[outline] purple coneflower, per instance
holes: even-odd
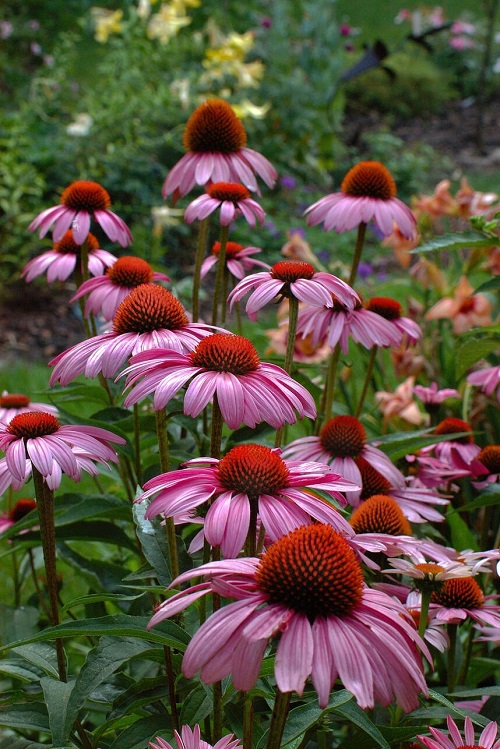
[[[89,295],[85,305],[85,315],[87,316],[91,313],[97,315],[101,314],[107,322],[113,320],[120,303],[124,300],[133,289],[142,284],[147,284],[160,281],[169,282],[170,278],[162,273],[153,271],[149,263],[140,258],[132,256],[123,256],[115,261],[113,265],[107,269],[104,275],[86,281],[79,287],[78,291],[71,301],[75,301],[87,294]]]
[[[165,198],[174,193],[181,196],[186,195],[196,184],[204,186],[213,182],[240,182],[251,191],[258,192],[258,188],[255,175],[260,176],[267,185],[272,188],[277,180],[277,172],[269,161],[259,153],[246,147],[247,136],[243,125],[228,103],[220,99],[208,99],[195,110],[187,122],[183,138],[184,147],[188,151],[172,169],[164,182],[162,194]]]
[[[179,301],[166,288],[153,284],[143,284],[133,289],[119,306],[114,318],[112,331],[94,337],[77,344],[59,355],[49,363],[54,367],[50,380],[51,386],[58,381],[64,386],[81,374],[94,379],[100,372],[106,377],[113,377],[130,355],[146,350],[167,347],[178,352],[187,352],[194,348],[203,337],[212,334],[212,327],[202,324],[189,323],[185,310]]]
[[[415,345],[422,336],[422,331],[419,325],[409,318],[402,316],[402,307],[398,301],[388,297],[373,297],[364,305],[365,309],[369,310],[391,322],[394,327],[401,333],[400,344],[405,335],[410,345]]]
[[[36,508],[36,501],[30,498],[24,498],[18,500],[12,509],[8,512],[0,515],[0,533],[2,533],[14,525],[21,520],[28,514]]]
[[[339,233],[353,229],[362,223],[366,224],[373,220],[376,226],[385,237],[393,232],[395,222],[404,237],[412,240],[416,235],[416,221],[410,209],[396,197],[396,186],[391,174],[381,163],[373,161],[365,161],[357,164],[346,175],[341,185],[341,191],[326,196],[308,208],[305,212],[309,225],[323,224],[324,230],[336,229]]]
[[[260,248],[251,246],[245,247],[237,242],[229,241],[226,244],[226,265],[228,270],[238,279],[244,278],[246,272],[251,270],[256,266],[269,269],[269,265],[252,257],[252,256],[263,251]],[[201,279],[205,276],[212,267],[218,263],[221,244],[220,242],[215,242],[212,248],[211,255],[204,260],[201,267]]]
[[[8,424],[14,417],[22,413],[33,412],[46,412],[58,417],[58,409],[54,406],[43,403],[32,402],[29,397],[23,394],[15,393],[10,393],[3,391],[0,397],[0,423]]]
[[[213,745],[213,746],[205,741],[201,740],[200,728],[197,723],[193,729],[187,726],[182,726],[180,735],[174,729],[174,735],[178,749],[241,749],[241,743],[232,734],[223,737]],[[156,737],[153,741],[149,742],[150,749],[174,749],[170,743],[160,737]]]
[[[440,623],[453,624],[459,624],[469,618],[480,625],[500,628],[500,605],[487,605],[486,603],[497,596],[485,596],[479,585],[473,577],[469,576],[446,580],[437,592],[433,595],[429,613],[430,617]]]
[[[154,478],[145,484],[145,492],[137,501],[155,496],[144,516],[150,518],[160,514],[169,517],[192,510],[202,504],[210,502],[204,525],[205,538],[213,546],[220,546],[225,558],[234,557],[242,550],[249,531],[252,510],[257,513],[271,542],[293,530],[314,520],[330,524],[342,533],[346,522],[329,502],[314,494],[319,490],[327,493],[343,507],[347,502],[339,492],[352,488],[353,484],[319,463],[282,460],[279,451],[257,444],[235,446],[220,460],[202,457],[188,461],[181,470],[173,471]]]
[[[311,524],[296,529],[272,544],[260,558],[244,558],[211,563],[182,574],[172,584],[177,585],[193,577],[203,576],[207,581],[175,595],[159,607],[150,622],[150,627],[174,615],[205,594],[213,592],[237,601],[224,606],[207,619],[191,640],[183,659],[182,672],[190,679],[199,671],[203,682],[212,683],[231,674],[236,689],[247,691],[252,688],[259,674],[261,663],[269,641],[279,635],[274,670],[277,685],[281,692],[295,691],[302,696],[307,678],[311,678],[321,709],[327,706],[333,685],[338,677],[354,695],[361,708],[371,708],[377,703],[388,705],[394,699],[407,712],[418,706],[418,693],[427,693],[418,646],[429,658],[427,648],[417,634],[411,618],[400,603],[381,592],[365,587],[360,563],[347,540],[329,525]]]
[[[258,221],[262,224],[265,218],[265,212],[257,202],[251,198],[250,193],[247,188],[240,184],[225,182],[217,182],[208,187],[206,193],[193,200],[185,210],[184,217],[187,223],[191,223],[196,219],[201,221],[220,208],[220,220],[221,226],[227,226],[239,215],[243,215],[250,226],[254,227]]]
[[[479,370],[467,376],[467,383],[480,387],[487,395],[492,395],[496,388],[497,390],[496,394],[499,402],[500,402],[500,365]]]
[[[449,737],[441,731],[433,727],[429,726],[429,730],[432,734],[432,738],[418,734],[417,737],[424,745],[428,749],[462,749],[462,747],[467,747],[475,749],[500,749],[500,741],[497,737],[497,722],[491,722],[484,728],[478,740],[476,742],[473,724],[469,717],[465,718],[463,738],[457,726],[451,716],[447,716],[447,724],[450,735]]]
[[[444,401],[450,398],[461,398],[460,394],[456,389],[448,388],[438,389],[438,384],[434,381],[428,388],[420,385],[415,385],[413,388],[413,392],[422,402],[429,413],[435,413]]]
[[[432,434],[439,435],[448,435],[457,433],[466,433],[464,436],[440,442],[422,449],[422,454],[425,455],[432,452],[437,459],[445,464],[463,470],[474,471],[474,467],[481,468],[477,463],[477,459],[481,449],[474,441],[473,431],[470,425],[465,421],[453,417],[449,417],[442,420],[434,429]]]
[[[21,273],[21,277],[30,282],[47,271],[47,282],[52,283],[57,280],[66,281],[76,269],[80,270],[81,260],[81,245],[75,242],[72,231],[68,230],[58,242],[54,242],[52,249],[45,252],[28,262]],[[116,261],[116,257],[109,252],[99,248],[99,243],[95,236],[89,232],[86,239],[88,250],[88,271],[90,275],[100,276],[104,273],[106,268],[112,265]]]
[[[217,333],[202,340],[190,354],[181,354],[171,350],[159,349],[138,354],[131,359],[130,365],[124,373],[127,377],[127,387],[134,386],[124,401],[128,407],[154,392],[154,408],[158,410],[164,407],[185,384],[189,382],[184,398],[184,414],[195,418],[216,395],[223,419],[231,430],[238,428],[242,423],[253,428],[261,421],[265,421],[275,428],[280,428],[286,423],[295,423],[297,416],[314,418],[316,413],[315,403],[309,392],[278,366],[261,362],[252,343],[244,337],[227,333]]]
[[[348,309],[352,309],[359,301],[359,297],[353,289],[340,279],[333,275],[325,272],[316,272],[314,267],[308,263],[297,260],[284,260],[274,264],[269,271],[257,273],[245,278],[238,283],[228,297],[230,308],[250,290],[255,289],[249,298],[245,309],[251,320],[256,320],[256,312],[278,296],[278,301],[284,298],[294,297],[308,305],[334,307],[334,298],[338,298]]]
[[[92,218],[96,220],[111,241],[117,241],[123,248],[132,242],[132,236],[125,222],[110,210],[111,201],[108,193],[100,184],[90,181],[77,181],[68,186],[62,193],[60,204],[45,210],[36,217],[28,227],[31,232],[40,229],[39,236],[43,238],[53,223],[53,239],[56,243],[62,239],[67,230],[71,228],[74,240],[78,245],[82,245],[87,239]]]

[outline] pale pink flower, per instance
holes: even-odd
[[[269,265],[252,257],[254,255],[262,252],[261,248],[250,246],[245,247],[237,242],[228,241],[226,244],[226,266],[230,273],[238,279],[244,278],[246,272],[252,270],[256,266],[269,269]],[[201,267],[201,279],[205,276],[213,266],[217,265],[219,261],[219,254],[221,245],[219,241],[213,244],[211,255],[204,260]]]
[[[329,470],[327,466],[319,463],[282,460],[279,450],[256,444],[234,446],[221,460],[203,457],[187,461],[182,469],[163,474],[147,482],[144,487],[146,491],[136,501],[142,501],[154,497],[145,514],[148,519],[160,514],[167,517],[191,511],[202,504],[209,503],[204,524],[204,535],[210,545],[220,547],[225,558],[236,557],[243,548],[249,532],[252,505],[256,505],[259,517],[270,540],[274,541],[291,531],[314,520],[330,524],[340,532],[345,531],[345,521],[332,504],[314,493],[320,491],[326,492],[343,507],[347,502],[340,492],[355,488],[356,484]]]
[[[81,284],[77,292],[71,300],[73,302],[88,294],[85,306],[85,315],[102,315],[106,321],[112,321],[120,304],[134,288],[142,284],[148,284],[154,282],[169,282],[170,278],[162,273],[153,271],[149,263],[140,258],[132,256],[122,256],[113,263],[107,270],[104,275],[90,279]]]
[[[362,486],[362,476],[357,464],[357,459],[362,458],[370,465],[394,484],[404,483],[403,476],[382,451],[368,443],[365,428],[357,418],[347,415],[339,415],[327,421],[322,428],[319,435],[299,438],[284,447],[283,452],[283,457],[301,461],[313,461],[327,465],[335,472],[355,483]],[[354,506],[358,504],[361,493],[361,488],[353,491],[346,489],[346,495],[350,504]]]
[[[162,194],[165,198],[172,194],[184,196],[197,184],[203,186],[215,182],[240,182],[251,191],[258,192],[256,174],[270,187],[274,187],[277,177],[277,172],[269,161],[259,153],[246,147],[246,133],[243,125],[227,102],[219,99],[209,99],[196,109],[187,122],[183,140],[187,152],[171,170],[163,185]]]
[[[294,230],[286,232],[288,240],[281,248],[281,254],[291,260],[299,260],[310,264],[316,268],[323,269],[318,259],[312,250],[308,242],[304,238],[302,230]]]
[[[461,184],[456,196],[459,205],[461,218],[467,219],[473,216],[483,216],[488,219],[492,219],[494,215],[500,208],[500,196],[496,193],[491,192],[485,193],[477,191],[469,185],[466,177],[462,177]]]
[[[413,477],[412,482],[413,486],[424,486],[428,488],[448,488],[450,483],[472,474],[470,467],[464,469],[444,462],[436,457],[421,452],[418,456],[407,455],[406,460],[411,463],[417,460],[418,468],[417,475]]]
[[[398,386],[394,392],[381,391],[375,392],[375,400],[383,414],[383,420],[385,425],[392,419],[396,417],[415,425],[419,425],[423,423],[425,419],[424,415],[420,412],[417,405],[413,399],[414,377],[410,377]]]
[[[479,387],[489,396],[496,390],[497,399],[500,403],[500,365],[485,368],[472,373],[467,376],[467,382],[472,385]]]
[[[50,380],[51,386],[58,381],[64,386],[81,374],[94,379],[101,371],[104,377],[113,377],[129,357],[142,351],[166,347],[178,352],[187,352],[193,349],[200,340],[212,333],[212,327],[202,324],[189,323],[184,309],[179,301],[166,288],[153,284],[143,284],[132,290],[120,305],[114,318],[112,331],[98,335],[77,344],[54,358],[49,364],[54,367]]]
[[[484,596],[481,588],[473,576],[446,580],[435,594],[431,603],[429,613],[430,618],[440,623],[455,624],[460,624],[468,618],[482,626],[500,627],[500,606],[489,603],[497,596]]]
[[[30,282],[47,271],[47,282],[52,283],[57,280],[65,281],[77,270],[81,272],[81,246],[74,241],[72,230],[68,230],[63,236],[59,242],[54,242],[53,248],[30,260],[23,269],[21,277]],[[99,242],[93,234],[89,233],[86,240],[88,249],[88,274],[95,276],[100,276],[105,272],[106,268],[110,266],[116,261],[116,257],[107,251],[99,248]]]
[[[184,396],[184,414],[196,418],[216,394],[223,418],[231,430],[238,428],[242,423],[253,428],[261,421],[265,421],[275,428],[280,428],[286,423],[295,423],[297,416],[315,418],[316,410],[313,398],[305,388],[294,380],[281,368],[275,365],[261,362],[253,345],[245,337],[222,333],[217,333],[206,338],[188,355],[165,349],[142,352],[131,359],[131,366],[123,373],[127,375],[127,387],[134,386],[124,401],[127,407],[154,393],[154,409],[162,409],[185,384],[189,383]]]
[[[32,402],[29,397],[23,394],[15,393],[9,393],[5,389],[0,396],[0,423],[8,424],[17,414],[32,412],[46,412],[58,417],[58,409],[54,406],[43,403]]]
[[[213,745],[201,740],[200,728],[197,723],[193,729],[185,725],[181,727],[181,734],[174,730],[174,735],[178,749],[241,749],[242,746],[237,738],[231,734],[223,737]],[[150,749],[174,749],[170,743],[158,736],[153,741],[149,742]]]
[[[0,424],[0,449],[5,452],[5,458],[0,459],[0,493],[11,484],[16,491],[28,480],[33,466],[41,473],[50,489],[57,489],[60,485],[63,472],[77,482],[81,480],[82,469],[94,476],[98,471],[93,461],[101,463],[108,467],[110,462],[118,462],[117,454],[107,443],[125,444],[125,440],[109,431],[94,426],[62,425],[53,414],[41,412],[28,412],[16,416],[7,424]]]
[[[203,220],[220,208],[220,222],[222,226],[227,226],[241,214],[251,227],[255,227],[257,221],[262,225],[265,219],[265,212],[259,204],[250,197],[250,193],[245,186],[235,183],[218,182],[210,185],[207,189],[206,193],[198,197],[189,204],[185,211],[184,216],[187,223],[191,223],[195,220]]]
[[[428,410],[433,407],[438,407],[446,400],[450,398],[461,398],[460,394],[456,389],[448,388],[438,389],[438,384],[434,381],[428,388],[420,385],[415,385],[413,388],[413,393],[418,397]]]
[[[476,747],[476,749],[500,749],[500,739],[497,739],[497,722],[491,722],[483,729],[478,740],[476,742],[474,728],[471,720],[467,715],[464,725],[464,735],[463,738],[456,724],[449,714],[447,717],[447,725],[450,735],[448,736],[441,731],[431,726],[429,728],[432,738],[421,735],[417,735],[418,740],[428,749],[461,749],[465,746],[472,747]]]
[[[92,218],[98,223],[111,241],[117,241],[123,248],[132,242],[132,236],[125,222],[110,210],[111,201],[108,193],[100,184],[89,181],[77,181],[68,186],[62,193],[60,204],[47,209],[38,215],[27,228],[32,232],[40,228],[39,236],[43,238],[53,223],[53,239],[56,243],[61,240],[68,229],[71,229],[75,243],[81,246],[87,239]]]
[[[224,606],[207,619],[192,639],[184,655],[182,671],[190,679],[199,671],[202,681],[210,684],[231,674],[236,689],[247,691],[252,688],[259,674],[261,664],[267,645],[279,635],[274,670],[277,686],[283,692],[295,691],[301,696],[309,676],[317,693],[320,707],[326,708],[334,682],[339,677],[347,690],[352,692],[361,708],[371,708],[377,703],[388,705],[394,699],[407,712],[418,706],[418,693],[427,691],[417,647],[430,657],[408,614],[399,602],[383,593],[365,587],[359,561],[347,540],[328,525],[312,524],[297,529],[270,546],[260,559],[248,558],[215,562],[179,575],[173,586],[200,575],[208,580],[175,595],[159,607],[150,622],[151,627],[181,611],[203,595],[212,592],[237,601]],[[352,642],[356,642],[356,658],[352,657]]]
[[[441,561],[439,564],[426,562],[419,562],[417,563],[400,558],[391,558],[387,560],[391,567],[381,572],[392,575],[399,574],[412,578],[415,582],[416,587],[421,589],[420,585],[436,584],[440,584],[447,580],[462,578],[467,578],[472,576],[472,567],[463,563],[462,561]]]
[[[373,161],[358,162],[348,173],[341,184],[341,192],[330,194],[308,208],[305,213],[309,225],[323,224],[324,230],[336,229],[339,233],[356,228],[359,224],[373,222],[384,236],[391,235],[395,223],[405,238],[412,239],[416,236],[416,221],[410,209],[396,197],[396,186],[391,174],[381,163]]]
[[[307,337],[296,336],[294,345],[293,360],[297,363],[308,363],[310,364],[324,362],[330,354],[330,347],[325,343],[312,344],[312,335],[305,336]],[[265,334],[269,340],[269,345],[265,351],[265,355],[273,354],[277,354],[283,357],[286,355],[288,339],[288,320],[284,320],[278,329],[266,329]]]
[[[415,345],[422,336],[422,331],[419,325],[413,320],[407,317],[402,316],[402,308],[400,304],[397,300],[387,297],[373,297],[363,305],[366,309],[377,314],[390,322],[399,333],[400,337],[399,344],[405,340],[411,345]]]
[[[245,309],[251,320],[255,321],[259,310],[272,300],[293,297],[308,305],[333,307],[335,297],[349,309],[354,308],[355,304],[360,302],[358,295],[350,286],[332,274],[324,272],[316,272],[313,266],[308,263],[296,260],[284,260],[274,264],[270,270],[248,276],[240,281],[229,295],[230,308],[251,290],[254,289],[247,302]]]
[[[453,297],[447,297],[442,299],[429,309],[424,318],[428,320],[446,319],[452,321],[455,334],[459,335],[472,328],[493,325],[491,314],[493,307],[492,303],[482,294],[472,294],[473,289],[466,276],[462,276]]]
[[[451,181],[447,180],[442,180],[437,185],[433,194],[429,196],[425,195],[413,200],[412,205],[413,213],[418,218],[423,214],[427,214],[432,218],[436,218],[444,216],[450,216],[455,217],[459,215],[460,208],[457,200],[450,192]]]

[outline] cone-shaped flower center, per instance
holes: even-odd
[[[30,402],[29,397],[21,394],[8,394],[0,397],[0,408],[12,409],[17,408],[23,408],[27,407]]]
[[[484,602],[484,596],[482,591],[478,584],[471,576],[467,578],[457,578],[446,580],[438,594],[433,597],[433,602],[437,603],[447,608],[452,608],[475,609],[481,607]]]
[[[60,202],[70,208],[78,211],[82,210],[92,214],[96,210],[105,210],[109,208],[111,204],[109,193],[99,184],[91,181],[77,181],[70,185],[63,191]]]
[[[366,432],[362,424],[357,418],[347,415],[342,415],[330,419],[322,428],[319,435],[321,446],[334,457],[348,457],[357,458],[360,454],[366,441]]]
[[[21,438],[28,439],[53,434],[61,427],[60,422],[51,414],[44,412],[28,412],[16,415],[8,425],[7,430],[9,433]]]
[[[445,572],[445,569],[440,565],[433,563],[419,563],[415,565],[415,569],[420,571],[425,576],[422,578],[415,578],[414,581],[415,588],[423,593],[430,593],[435,596],[442,588],[445,581],[437,577],[439,573]]]
[[[53,249],[60,254],[78,254],[81,249],[81,245],[79,245],[74,241],[73,232],[69,229],[59,242],[54,242]],[[97,239],[93,234],[89,233],[86,239],[87,247],[90,252],[99,248],[99,243]]]
[[[290,283],[300,279],[305,279],[309,280],[313,278],[315,271],[314,267],[308,263],[302,261],[290,260],[276,262],[271,269],[271,273],[272,277],[285,282]]]
[[[500,474],[500,445],[490,445],[483,448],[479,454],[478,459],[488,470],[492,474]],[[0,406],[1,404],[1,398],[0,400]]]
[[[12,509],[9,514],[9,519],[15,522],[20,521],[23,517],[36,508],[36,504],[35,500],[29,498],[25,498],[17,501],[15,505]]]
[[[356,197],[368,197],[389,200],[396,196],[396,186],[393,178],[389,171],[384,165],[379,162],[373,161],[365,161],[357,164],[346,175],[341,185],[341,189],[345,194]]]
[[[388,297],[372,297],[365,306],[367,309],[383,317],[388,320],[395,320],[400,318],[402,309],[400,303],[393,299]]]
[[[193,366],[219,372],[229,372],[236,375],[244,375],[256,370],[261,365],[256,349],[250,341],[242,336],[218,333],[204,338],[190,354],[191,361]]]
[[[379,494],[388,495],[391,489],[391,483],[364,458],[360,457],[355,459],[356,464],[360,472],[362,481],[362,490],[360,496],[360,500],[365,500],[374,495]]]
[[[337,616],[342,617],[347,616],[361,603],[363,587],[363,574],[355,554],[345,539],[330,526],[319,523],[301,527],[281,538],[269,547],[262,557],[256,573],[258,585],[261,591],[268,595],[270,603],[279,603],[307,616],[311,622],[317,617]]]
[[[220,461],[218,467],[220,481],[226,488],[255,497],[263,494],[272,495],[285,486],[289,472],[285,463],[279,455],[270,448],[255,444],[237,446],[228,452]]]
[[[109,279],[117,286],[129,287],[135,287],[143,284],[147,284],[153,282],[153,271],[150,265],[144,260],[140,258],[132,256],[125,256],[120,258],[106,271]]]
[[[383,533],[395,536],[412,534],[411,527],[398,504],[392,497],[384,495],[373,495],[359,506],[352,514],[350,519],[350,523],[356,533]]]
[[[213,152],[227,154],[236,153],[246,145],[247,138],[244,126],[227,102],[219,99],[209,99],[198,107],[189,118],[183,135],[183,146],[189,151],[202,153]]]
[[[244,186],[237,183],[231,183],[219,182],[211,185],[206,189],[210,197],[222,201],[227,201],[237,203],[242,200],[250,198],[250,192]]]
[[[244,248],[241,244],[231,241],[227,241],[226,246],[226,258],[232,258],[238,256]],[[218,256],[220,252],[221,244],[218,240],[214,244],[212,248],[212,254]]]
[[[181,328],[188,323],[188,319],[180,302],[167,290],[160,286],[152,284],[144,284],[133,289],[127,297],[121,303],[116,312],[113,323],[114,331],[120,334],[129,333],[145,333],[163,329],[174,330]]]
[[[433,580],[437,574],[444,572],[445,570],[442,566],[435,563],[419,563],[415,564],[415,568],[421,571],[429,580]]]
[[[470,436],[457,437],[454,441],[463,444],[473,444],[474,440],[472,434],[472,430],[469,424],[462,420],[452,417],[448,417],[441,421],[434,430],[434,435],[441,435],[458,433],[463,432],[471,432]]]

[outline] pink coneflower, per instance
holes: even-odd
[[[416,236],[416,221],[410,209],[396,197],[396,186],[391,174],[380,162],[364,161],[353,167],[346,175],[341,185],[341,192],[330,194],[308,208],[305,212],[309,226],[323,223],[324,230],[336,229],[339,233],[353,229],[362,223],[366,224],[373,220],[377,227],[384,236],[392,234],[395,223],[405,238],[411,239]]]
[[[57,280],[66,281],[76,269],[80,270],[81,260],[81,246],[75,242],[72,231],[68,230],[58,242],[54,242],[53,248],[29,261],[24,268],[20,276],[28,282],[47,271],[47,282],[52,283]],[[116,257],[109,252],[99,248],[99,242],[93,234],[89,233],[86,240],[88,249],[88,272],[94,276],[100,276],[104,273],[106,268],[112,265],[116,261]]]
[[[226,265],[231,274],[239,279],[244,278],[246,272],[251,270],[257,266],[269,269],[269,265],[252,257],[252,256],[263,251],[260,248],[251,246],[246,247],[236,242],[228,241],[226,244]],[[213,246],[211,255],[204,260],[201,267],[201,279],[205,276],[212,267],[218,263],[221,244],[216,241]]]
[[[23,394],[15,393],[9,393],[5,389],[0,396],[0,423],[8,424],[13,418],[19,414],[29,412],[45,412],[50,413],[55,416],[58,416],[58,409],[54,406],[43,403],[32,402],[29,397]]]
[[[187,648],[182,665],[183,674],[190,679],[200,670],[203,682],[211,683],[231,675],[236,689],[246,691],[252,688],[259,674],[261,663],[269,641],[279,635],[275,664],[275,676],[278,688],[283,692],[295,691],[301,696],[309,676],[318,695],[320,708],[327,706],[332,687],[338,676],[355,697],[360,707],[371,708],[377,703],[388,706],[393,698],[407,712],[418,705],[418,693],[427,691],[417,645],[428,655],[426,647],[418,636],[409,616],[400,603],[383,593],[365,587],[360,562],[346,540],[329,525],[311,524],[297,529],[274,543],[261,557],[214,562],[182,574],[173,584],[177,585],[195,576],[204,576],[208,581],[177,594],[160,606],[150,622],[150,627],[176,614],[202,595],[211,592],[237,599],[212,615],[196,633]]]
[[[460,419],[449,417],[442,420],[433,430],[433,434],[438,435],[448,435],[457,433],[466,433],[464,436],[440,442],[422,449],[423,455],[432,452],[438,460],[453,467],[464,470],[474,470],[474,466],[477,462],[476,460],[481,450],[479,446],[474,443],[473,431],[468,423]]]
[[[177,731],[174,731],[174,735],[178,749],[241,749],[241,745],[238,739],[231,734],[223,737],[213,745],[210,744],[200,739],[200,728],[197,723],[193,730],[187,726],[182,726],[180,736]],[[170,743],[160,737],[156,737],[153,741],[149,742],[150,749],[174,749]]]
[[[477,371],[467,376],[467,383],[477,386],[489,396],[497,389],[496,395],[499,402],[500,402],[500,365],[486,368]]]
[[[450,398],[461,398],[460,394],[456,389],[448,388],[438,389],[438,384],[434,382],[428,387],[417,385],[413,386],[413,392],[422,402],[429,413],[434,413],[438,410],[440,405],[446,400]]]
[[[62,193],[60,205],[49,208],[38,215],[27,228],[31,231],[40,230],[39,236],[43,238],[53,223],[53,240],[58,243],[63,237],[67,230],[71,228],[74,240],[78,245],[82,245],[87,239],[92,217],[98,223],[111,241],[117,241],[123,248],[132,242],[132,236],[125,222],[109,209],[111,202],[109,194],[100,184],[90,181],[77,181],[68,186]]]
[[[360,302],[356,303],[354,309],[346,307],[340,300],[332,296],[333,305],[328,307],[311,306],[299,311],[297,334],[304,337],[312,334],[313,345],[326,341],[332,349],[339,344],[343,353],[348,354],[349,336],[369,350],[375,345],[385,347],[398,345],[401,339],[401,335],[390,322],[379,315],[363,308]]]
[[[421,735],[416,736],[424,745],[428,749],[461,749],[466,746],[470,749],[500,749],[500,740],[497,740],[497,722],[491,722],[484,728],[477,742],[476,743],[474,729],[471,719],[467,715],[464,725],[464,736],[463,738],[456,724],[450,716],[447,716],[447,726],[451,736],[448,736],[441,731],[433,727],[428,726],[433,738]]]
[[[258,220],[262,225],[265,219],[265,213],[261,206],[250,197],[250,193],[246,187],[236,183],[218,182],[209,186],[205,194],[200,196],[191,202],[186,209],[184,216],[187,223],[191,223],[195,220],[202,220],[220,208],[220,222],[222,226],[227,226],[239,215],[243,215],[251,227],[255,226]]]
[[[365,428],[357,418],[347,415],[339,415],[326,422],[322,428],[319,435],[296,439],[283,449],[283,457],[301,461],[313,461],[326,464],[336,473],[361,486],[362,482],[361,474],[356,462],[358,458],[362,457],[374,468],[389,479],[394,484],[401,484],[404,480],[400,472],[383,452],[367,443],[367,437]],[[346,495],[350,504],[355,506],[359,501],[361,489],[354,491],[348,491]]]
[[[330,471],[326,465],[283,460],[275,449],[256,444],[234,446],[221,460],[206,458],[193,459],[184,464],[185,468],[158,476],[145,484],[145,492],[138,501],[155,496],[144,516],[150,518],[160,514],[169,517],[192,510],[210,500],[204,526],[205,537],[212,546],[220,546],[225,558],[236,557],[243,548],[249,531],[252,508],[257,512],[270,540],[274,541],[296,528],[309,523],[313,519],[343,530],[344,522],[337,510],[325,500],[315,495],[315,490],[324,491],[344,507],[346,500],[339,492],[353,487],[353,483]]]
[[[268,272],[260,272],[247,277],[240,281],[229,295],[230,308],[246,294],[251,290],[255,289],[249,298],[245,309],[251,320],[256,320],[256,312],[278,296],[278,301],[284,298],[294,297],[309,305],[334,307],[334,297],[349,309],[354,308],[355,304],[359,302],[359,297],[353,289],[340,279],[333,275],[325,272],[316,272],[313,266],[306,262],[294,260],[286,260],[275,263]]]
[[[80,287],[71,302],[75,301],[87,294],[89,295],[85,305],[85,314],[102,315],[107,322],[113,319],[120,304],[133,289],[142,284],[147,284],[160,281],[169,282],[170,278],[162,273],[153,271],[149,263],[140,258],[132,256],[123,256],[115,261],[102,276],[85,281]]]
[[[166,347],[178,352],[186,352],[192,350],[202,338],[212,333],[212,328],[203,324],[189,323],[185,310],[179,301],[166,288],[153,284],[143,284],[132,290],[119,306],[114,318],[112,331],[94,337],[77,344],[59,355],[49,363],[55,368],[50,379],[51,386],[58,381],[64,386],[81,374],[94,379],[100,372],[106,377],[114,377],[127,358],[142,351]]]
[[[238,428],[242,423],[253,428],[258,422],[265,421],[275,428],[297,421],[296,410],[300,418],[315,418],[316,410],[313,398],[307,390],[293,379],[281,368],[275,365],[261,362],[252,343],[244,337],[225,333],[217,333],[202,340],[189,355],[178,354],[174,351],[161,349],[141,353],[131,359],[131,366],[126,370],[128,386],[134,386],[124,401],[127,407],[154,392],[154,408],[158,410],[164,407],[185,384],[189,382],[184,398],[184,413],[192,417],[197,416],[216,395],[224,420],[231,430]]]
[[[97,461],[109,467],[109,463],[118,461],[117,454],[107,443],[125,444],[125,440],[109,431],[97,427],[73,425],[62,425],[53,414],[41,412],[28,412],[16,416],[7,424],[0,424],[0,449],[5,452],[5,457],[0,462],[5,467],[0,472],[0,493],[11,484],[17,490],[27,481],[33,465],[44,478],[49,488],[56,489],[60,484],[63,471],[76,482],[81,480],[82,469],[94,476],[98,473],[93,461]]]
[[[407,455],[406,460],[411,463],[416,461],[418,465],[417,474],[413,476],[412,482],[414,486],[420,485],[429,488],[444,488],[449,487],[449,482],[457,480],[466,476],[471,476],[472,472],[470,468],[464,469],[453,466],[429,455],[424,455],[421,450],[419,456]],[[479,464],[475,460],[472,465],[479,470]]]
[[[500,445],[486,445],[480,452],[477,457],[477,461],[483,468],[476,467],[474,473],[474,479],[473,484],[475,488],[480,490],[486,488],[492,483],[496,483],[500,481]]]
[[[243,125],[227,102],[219,99],[209,99],[197,108],[188,120],[182,141],[188,153],[182,157],[170,172],[163,185],[162,194],[165,198],[174,193],[184,197],[196,184],[204,186],[212,182],[240,182],[253,192],[258,191],[255,175],[260,176],[267,185],[272,188],[277,180],[277,172],[268,160],[257,152],[246,147],[247,136]]]
[[[472,567],[463,563],[462,561],[442,561],[438,564],[431,562],[420,562],[416,563],[400,558],[388,559],[391,567],[382,571],[387,574],[401,574],[411,578],[416,588],[421,591],[440,591],[445,581],[463,578],[470,578],[472,574]]]
[[[36,509],[36,501],[30,498],[25,498],[23,499],[19,499],[14,506],[9,512],[0,515],[0,533],[2,533],[17,523],[33,510]]]
[[[365,308],[379,315],[390,322],[399,332],[401,336],[401,341],[405,336],[410,345],[415,345],[422,336],[422,331],[419,325],[409,318],[402,316],[402,307],[398,301],[388,297],[374,297],[364,304]]]
[[[459,624],[469,618],[483,626],[500,627],[500,605],[486,605],[487,600],[491,600],[494,596],[485,597],[479,585],[474,578],[470,576],[446,580],[438,592],[434,593],[431,600],[430,617],[440,623]]]

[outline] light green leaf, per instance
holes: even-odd
[[[470,249],[486,247],[494,247],[498,241],[497,239],[489,238],[477,233],[460,233],[458,234],[451,234],[439,236],[428,242],[412,250],[413,254],[425,253],[435,251]]]
[[[478,546],[477,539],[463,519],[451,508],[446,512],[446,520],[451,532],[451,545],[456,549],[464,550],[465,549],[471,549],[474,551],[478,551]]]
[[[67,746],[70,732],[77,714],[70,708],[70,698],[73,688],[74,682],[65,683],[48,677],[44,677],[40,680],[48,713],[49,724],[52,735],[52,741],[54,749]]]

